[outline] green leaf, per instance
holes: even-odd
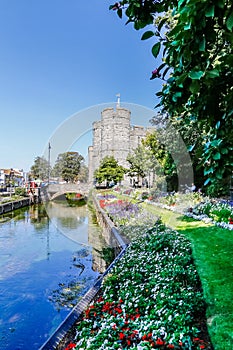
[[[178,3],[178,7],[181,7],[185,1],[186,0],[179,0]]]
[[[214,154],[213,157],[214,160],[218,160],[221,159],[221,154],[218,152]]]
[[[220,150],[222,154],[228,154],[228,149],[227,148],[223,148]]]
[[[215,8],[214,5],[212,5],[208,7],[205,13],[205,16],[208,17],[214,17],[214,12]]]
[[[233,11],[229,16],[226,22],[226,25],[229,31],[232,31],[233,25]]]
[[[206,45],[206,41],[204,36],[199,44],[199,51],[205,51]]]
[[[165,18],[163,18],[160,22],[158,26],[158,30],[160,31],[163,26],[167,21],[167,20],[166,16]]]
[[[122,18],[122,8],[119,8],[117,11],[117,15],[121,18]]]
[[[209,177],[204,183],[204,186],[206,186],[211,180]]]
[[[189,74],[189,77],[194,80],[198,79],[196,80],[198,80],[203,76],[204,72],[202,71],[193,71],[195,70],[191,71]]]
[[[167,81],[167,83],[171,84],[172,83],[176,80],[175,79],[172,75]]]
[[[196,94],[199,90],[200,89],[200,85],[198,81],[197,80],[193,80],[189,88],[189,90],[190,90],[192,94]]]
[[[206,72],[206,76],[210,78],[214,78],[219,76],[219,70],[215,68],[216,69],[211,70]]]
[[[214,173],[214,169],[215,168],[211,167],[207,169],[204,169],[204,175],[207,175],[211,173]]]
[[[177,85],[184,84],[182,83],[186,80],[187,76],[187,73],[185,73],[187,72],[183,73],[176,79],[176,83]]]
[[[222,179],[223,175],[223,170],[222,169],[218,169],[215,174],[215,175],[220,181]]]
[[[155,44],[152,48],[152,53],[155,58],[157,57],[160,51],[161,43],[159,42]]]
[[[190,22],[184,26],[184,30],[189,30],[191,27],[191,23]]]
[[[177,93],[173,94],[172,99],[174,102],[177,102],[177,98],[180,97],[182,97],[182,93],[180,92],[175,92]]]
[[[177,40],[174,41],[169,45],[173,46],[177,46],[180,42]]]
[[[220,8],[224,8],[225,2],[224,0],[217,0],[216,3],[216,5]]]
[[[158,72],[159,71],[164,68],[167,64],[166,63],[162,63],[158,68]]]
[[[190,152],[194,149],[195,145],[196,144],[192,145],[191,145],[187,147],[187,150]]]
[[[164,70],[162,78],[164,79],[166,75],[171,68],[169,67],[168,67]]]
[[[219,129],[221,123],[219,122],[221,121],[218,121],[215,126],[216,129]]]
[[[141,40],[145,40],[152,37],[153,35],[154,37],[154,32],[152,31],[147,31],[144,33],[143,34],[141,38]]]

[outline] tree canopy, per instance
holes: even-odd
[[[32,165],[30,170],[31,176],[35,178],[35,179],[39,179],[44,180],[48,178],[48,173],[50,168],[49,163],[44,157],[37,156],[34,161],[34,164]]]
[[[120,182],[123,178],[126,171],[126,170],[123,166],[119,165],[116,159],[112,156],[107,156],[102,159],[99,168],[95,169],[94,176],[99,184],[103,183],[105,180],[107,183],[107,187],[112,180],[115,183]]]
[[[231,175],[233,163],[233,147],[232,143],[233,135],[233,14],[232,0],[211,1],[207,0],[198,1],[194,0],[163,0],[159,1],[147,0],[123,0],[110,6],[111,10],[116,10],[120,18],[123,14],[128,18],[127,23],[132,22],[136,30],[149,26],[149,30],[143,33],[142,40],[153,38],[155,42],[152,47],[152,53],[155,58],[162,54],[162,63],[152,71],[151,80],[156,78],[164,80],[162,90],[156,94],[160,99],[159,107],[172,118],[181,118],[187,123],[194,121],[197,127],[201,131],[202,147],[200,156],[204,168],[205,184],[217,182],[223,178]],[[200,142],[198,138],[188,145],[193,151],[197,146],[200,151]]]
[[[59,154],[52,172],[53,176],[61,177],[64,181],[69,182],[75,182],[78,178],[78,177],[80,170],[81,165],[84,159],[82,155],[81,155],[77,152],[64,152],[66,153]]]

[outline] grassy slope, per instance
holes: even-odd
[[[233,232],[228,230],[211,225],[207,225],[203,222],[194,220],[176,213],[149,205],[143,204],[147,210],[152,211],[155,215],[160,216],[163,222],[167,225],[188,236],[192,243],[194,259],[202,282],[205,299],[207,303],[207,319],[209,332],[215,350],[233,350],[233,260],[232,256],[233,252]]]

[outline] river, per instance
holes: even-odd
[[[83,294],[88,290],[100,273],[106,269],[106,263],[103,258],[103,253],[106,248],[106,244],[101,234],[101,229],[92,221],[92,215],[86,205],[81,207],[69,207],[65,201],[61,203],[49,203],[46,208],[42,205],[36,205],[16,211],[0,217],[0,350],[37,350],[53,332],[64,319]]]

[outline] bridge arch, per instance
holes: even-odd
[[[42,193],[47,200],[53,200],[59,197],[68,193],[73,193],[80,194],[81,198],[87,197],[89,192],[89,188],[88,184],[82,183],[77,184],[75,183],[67,183],[65,184],[51,184],[47,186],[42,189]]]

